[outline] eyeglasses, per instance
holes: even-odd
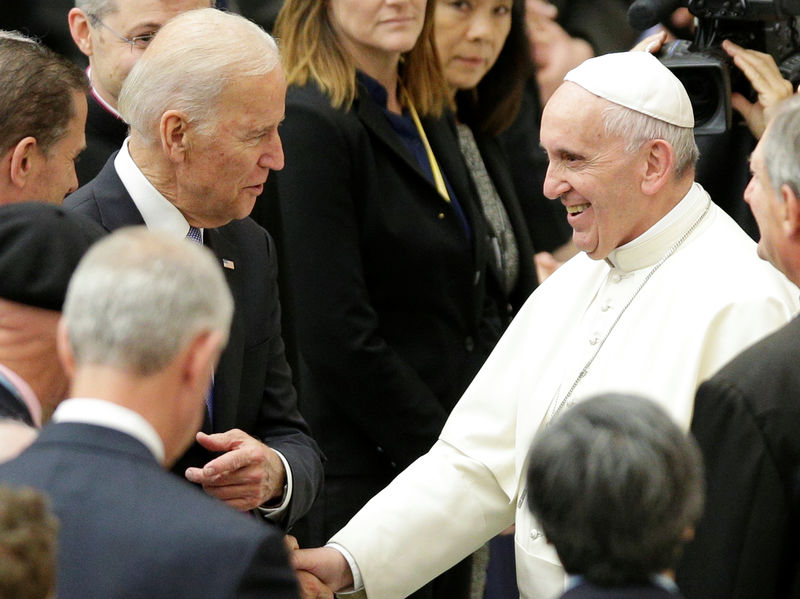
[[[134,48],[140,50],[146,49],[157,33],[155,32],[129,38],[125,37],[107,25],[95,14],[88,14],[89,18],[93,26],[97,27],[98,25],[103,27],[109,31],[115,36],[130,46],[132,52]]]

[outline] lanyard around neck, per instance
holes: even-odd
[[[435,184],[438,192],[446,202],[450,203],[451,201],[442,173],[421,123],[420,119],[409,94],[403,88],[403,94],[413,121],[417,129],[424,146],[429,162]]]

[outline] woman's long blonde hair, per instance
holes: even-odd
[[[275,35],[279,41],[284,66],[289,84],[303,85],[311,81],[315,82],[323,92],[329,96],[332,106],[349,108],[355,99],[357,91],[355,64],[340,42],[329,18],[327,0],[285,0],[276,22]],[[412,49],[402,56],[399,75],[407,93],[420,115],[439,116],[451,103],[449,91],[436,53],[433,36],[433,13],[436,0],[427,0],[424,24],[418,41]]]

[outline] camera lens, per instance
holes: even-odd
[[[717,78],[711,70],[702,68],[698,69],[675,69],[674,73],[683,84],[690,98],[695,118],[695,127],[702,127],[714,118],[719,111],[720,99],[720,90]]]

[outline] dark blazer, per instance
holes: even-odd
[[[220,260],[230,260],[235,268],[223,268],[234,298],[235,311],[229,340],[215,373],[213,427],[204,424],[205,431],[220,432],[238,428],[264,441],[267,445],[283,454],[293,471],[293,497],[281,523],[288,527],[309,509],[320,489],[323,475],[319,449],[309,434],[308,426],[299,412],[281,337],[275,249],[269,234],[247,217],[218,228],[205,230],[204,241]],[[110,231],[128,225],[144,225],[142,217],[116,173],[112,155],[98,176],[65,199],[65,207],[89,216]],[[201,466],[213,457],[196,443],[173,470],[181,476],[188,465]]]
[[[34,426],[32,416],[27,407],[21,399],[4,385],[0,381],[0,419],[11,419],[18,420],[30,426]]]
[[[796,319],[741,354],[700,387],[697,393],[691,429],[702,450],[706,467],[707,499],[705,512],[677,570],[677,580],[686,597],[692,599],[757,599],[800,598],[800,364],[800,319]]]
[[[614,587],[602,587],[586,582],[584,582],[564,593],[560,599],[682,599],[682,595],[675,593],[655,584],[647,585],[624,586]]]
[[[498,339],[504,324],[497,307],[508,302],[487,297],[487,254],[485,224],[467,168],[462,160],[452,119],[422,120],[441,168],[469,222],[472,236],[467,236],[453,206],[444,200],[391,126],[382,109],[359,82],[358,97],[350,110],[332,108],[329,101],[314,85],[289,87],[285,120],[281,126],[286,167],[272,176],[253,217],[268,224],[276,236],[290,302],[287,316],[296,335],[300,404],[327,458],[325,500],[315,510],[323,515],[312,543],[335,531],[373,495],[434,443],[450,411]]]
[[[73,423],[55,423],[44,428],[39,438],[19,457],[0,466],[0,480],[5,484],[30,486],[45,492],[59,521],[57,582],[59,599],[103,599],[126,598],[170,599],[204,597],[225,598],[296,598],[296,582],[290,568],[280,532],[271,525],[258,525],[250,516],[236,512],[164,471],[144,445],[129,435],[105,427]]]
[[[98,102],[93,95],[89,94],[87,98],[88,104],[88,110],[86,126],[86,148],[81,154],[76,164],[76,172],[78,177],[79,185],[84,185],[93,179],[100,171],[110,156],[120,148],[127,135],[128,127],[126,123],[111,113]]]

